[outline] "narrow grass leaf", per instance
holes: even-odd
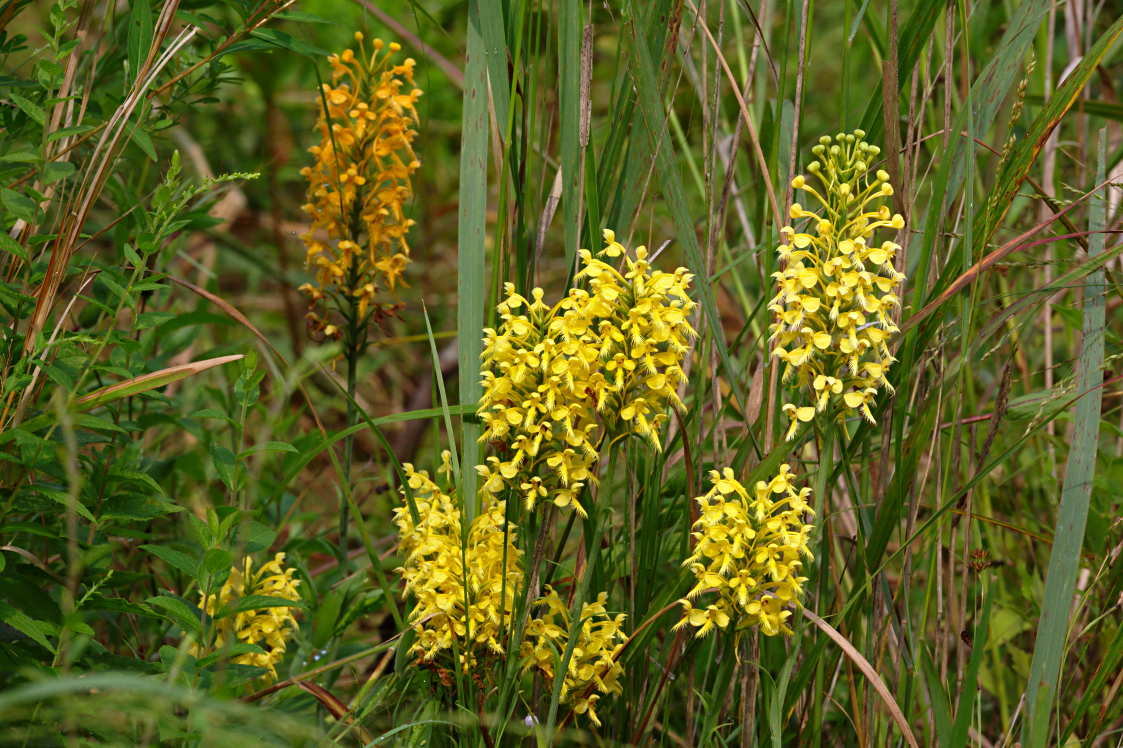
[[[1103,270],[1091,274],[1085,290],[1082,339],[1077,391],[1082,394],[1077,402],[1073,419],[1073,434],[1066,466],[1057,522],[1050,557],[1026,696],[1026,715],[1022,732],[1023,744],[1029,748],[1041,748],[1049,743],[1049,726],[1064,657],[1073,594],[1087,521],[1098,446],[1101,415],[1104,354],[1105,284]],[[1088,255],[1094,257],[1104,251],[1105,237],[1102,231],[1106,224],[1106,197],[1097,197],[1090,203],[1089,228],[1093,233],[1089,243]],[[1096,183],[1104,181],[1106,154],[1106,130],[1100,130]]]
[[[459,391],[461,404],[475,405],[483,394],[480,380],[481,332],[484,316],[486,251],[485,246],[488,157],[488,111],[486,50],[481,19],[481,0],[470,0],[467,30],[467,58],[463,106],[460,160],[458,238],[458,305],[457,310]],[[468,523],[477,515],[475,466],[479,463],[479,446],[480,426],[475,420],[466,418],[461,421],[461,498]]]
[[[1002,164],[989,197],[986,209],[977,216],[975,234],[976,249],[983,247],[1007,213],[1018,190],[1028,175],[1029,171],[1051,134],[1078,99],[1080,93],[1123,33],[1123,14],[1101,36],[1078,65],[1065,79],[1063,83],[1053,94],[1030,126],[1027,133],[1017,141],[1011,152]]]

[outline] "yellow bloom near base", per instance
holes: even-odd
[[[271,678],[276,678],[276,666],[285,654],[287,641],[298,627],[293,612],[295,607],[280,606],[245,610],[213,620],[215,631],[214,647],[216,651],[235,642],[257,645],[263,652],[242,654],[230,660],[236,664],[249,665],[267,669]],[[233,567],[230,575],[217,594],[200,594],[200,607],[212,618],[248,596],[264,596],[299,602],[299,580],[294,578],[295,570],[284,566],[285,553],[277,553],[272,560],[262,564],[255,572],[251,558],[245,558],[242,567]],[[206,653],[197,643],[192,649],[192,654],[198,657]]]
[[[470,527],[465,545],[461,537],[461,512],[454,500],[431,479],[427,471],[417,471],[410,463],[403,466],[418,517],[415,521],[408,505],[394,509],[404,561],[397,572],[404,581],[405,591],[417,600],[408,618],[418,637],[409,652],[422,662],[434,662],[446,651],[458,650],[462,667],[471,669],[483,653],[504,654],[502,631],[512,623],[517,594],[521,594],[523,581],[521,553],[517,545],[517,526],[505,523],[505,502],[488,499]]]
[[[548,587],[546,596],[537,601],[536,606],[544,608],[543,614],[528,623],[521,651],[525,668],[536,668],[549,679],[555,678],[556,663],[560,662],[572,637],[576,638],[560,692],[560,703],[569,704],[576,714],[586,715],[595,725],[600,726],[596,705],[603,695],[622,693],[620,681],[624,669],[617,660],[626,640],[622,627],[625,615],[610,616],[606,610],[607,595],[601,592],[595,601],[584,604],[579,615],[576,635],[571,629],[569,609],[554,589]]]
[[[696,584],[680,602],[683,608],[682,617],[675,627],[692,626],[699,638],[716,629],[725,629],[732,623],[738,633],[756,625],[767,636],[791,632],[786,622],[791,614],[790,607],[798,605],[806,578],[800,575],[804,559],[811,559],[808,539],[813,526],[805,520],[812,512],[807,502],[811,492],[809,488],[796,489],[789,466],[785,463],[770,481],[758,481],[751,496],[729,468],[709,473],[712,487],[706,494],[695,499],[699,507],[699,519],[694,523],[692,555],[683,562],[695,578]],[[704,605],[696,602],[701,597],[708,599]]]

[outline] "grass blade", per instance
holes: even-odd
[[[841,648],[846,656],[851,660],[866,677],[883,702],[907,743],[911,748],[918,748],[918,744],[910,729],[908,722],[894,698],[881,678],[869,662],[840,632],[809,609],[800,607],[799,611]]]
[[[1090,276],[1085,291],[1078,391],[1083,394],[1075,406],[1072,441],[1066,466],[1058,517],[1046,580],[1045,591],[1026,695],[1026,717],[1023,727],[1023,744],[1029,748],[1040,748],[1048,743],[1050,717],[1056,694],[1065,647],[1072,599],[1089,510],[1101,415],[1104,348],[1105,304],[1105,280],[1103,271],[1099,270]],[[1101,198],[1091,201],[1089,223],[1092,233],[1088,254],[1093,257],[1105,251],[1105,235],[1101,233],[1106,223],[1105,200]],[[1104,180],[1106,153],[1106,130],[1100,130],[1097,184]]]
[[[1123,32],[1123,16],[1122,14],[1100,38],[1075,69],[1066,77],[1064,82],[1050,98],[1030,127],[1025,137],[1021,138],[1001,167],[985,211],[979,214],[975,232],[976,246],[984,246],[1008,211],[1015,195],[1027,176],[1032,165],[1051,134],[1077,100],[1084,87]]]
[[[460,191],[458,233],[458,365],[460,403],[475,404],[482,395],[479,371],[482,342],[480,332],[484,316],[486,254],[485,249],[488,152],[488,110],[486,52],[481,15],[485,12],[498,12],[497,8],[477,0],[471,0],[467,30],[467,50],[460,158]],[[479,461],[479,423],[465,417],[461,422],[462,454],[460,488],[464,511],[469,522],[477,514],[475,466]]]
[[[573,269],[581,234],[580,216],[583,178],[579,137],[580,123],[580,54],[581,48],[580,25],[581,4],[576,2],[562,2],[559,8],[558,55],[560,113],[561,166],[563,183],[562,196],[563,220],[566,267]]]

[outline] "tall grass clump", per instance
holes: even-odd
[[[0,743],[16,745],[619,745],[1104,746],[1123,731],[1121,598],[1120,225],[1123,111],[1117,101],[1123,21],[1105,4],[624,0],[606,4],[292,0],[14,3],[0,8]]]

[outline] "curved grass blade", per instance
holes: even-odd
[[[71,406],[71,410],[78,413],[88,411],[115,401],[161,387],[200,373],[209,369],[245,358],[243,354],[232,354],[170,367],[129,379],[97,390],[76,399]],[[48,426],[53,420],[53,414],[42,414],[24,423],[21,428],[32,431]],[[6,442],[11,432],[0,434],[0,443]]]

